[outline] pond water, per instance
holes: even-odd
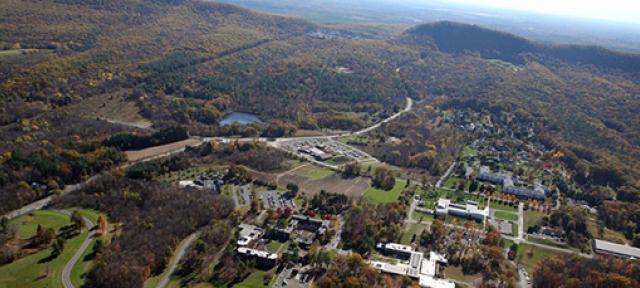
[[[220,121],[220,125],[223,126],[229,125],[236,122],[243,125],[259,122],[261,122],[259,118],[254,114],[242,112],[232,112],[226,116]]]

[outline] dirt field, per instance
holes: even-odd
[[[164,145],[152,147],[140,150],[132,151],[125,151],[126,156],[128,161],[133,162],[145,159],[156,157],[170,153],[178,152],[183,150],[187,146],[198,144],[201,143],[199,139],[190,138],[182,141],[171,143]]]
[[[328,192],[343,194],[354,198],[359,199],[370,186],[370,179],[362,177],[359,177],[351,179],[343,179],[340,175],[334,174],[330,176],[314,180],[298,175],[287,174],[281,177],[278,184],[284,186],[288,183],[295,183],[301,188],[299,189],[310,195],[314,195],[318,193],[323,189]]]

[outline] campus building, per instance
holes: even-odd
[[[448,263],[446,259],[443,255],[431,251],[428,258],[425,257],[424,253],[415,251],[409,246],[393,243],[383,244],[379,242],[376,246],[382,253],[396,255],[399,262],[395,263],[391,263],[382,261],[370,261],[370,265],[381,272],[391,274],[411,277],[419,280],[420,287],[443,288],[454,288],[456,284],[446,279],[442,279],[438,278],[439,265]]]
[[[640,248],[633,247],[619,244],[607,241],[597,239],[593,239],[593,249],[595,253],[604,255],[608,255],[622,258],[633,259],[640,259]]]
[[[263,268],[270,268],[276,265],[278,257],[278,255],[265,251],[253,249],[245,247],[240,247],[236,250],[241,256],[247,259],[252,259],[256,261],[256,265]]]
[[[436,210],[436,215],[444,216],[449,215],[472,219],[474,219],[483,222],[485,218],[489,216],[489,208],[481,209],[478,208],[478,203],[471,201],[467,201],[466,205],[451,203],[451,200],[447,199],[439,199],[437,203]]]

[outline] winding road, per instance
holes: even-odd
[[[322,136],[300,137],[289,137],[277,138],[274,142],[267,138],[262,137],[254,138],[239,138],[217,137],[198,137],[201,143],[213,140],[217,140],[222,142],[239,141],[259,141],[271,143],[271,146],[278,148],[277,142],[301,139],[330,139],[355,135],[361,135],[378,128],[383,124],[391,121],[401,116],[402,114],[411,110],[413,106],[413,100],[407,96],[406,101],[406,105],[404,109],[373,125],[358,131],[343,133],[338,135]],[[55,195],[51,195],[4,214],[1,216],[10,219],[44,208],[52,201]],[[139,162],[143,162],[170,156],[185,150],[185,147],[181,147],[174,150],[157,155],[151,156],[134,162],[126,163],[113,169],[122,169]],[[67,194],[78,190],[84,187],[88,184],[102,176],[104,174],[96,174],[85,181],[80,183],[66,186],[61,195]],[[334,170],[338,167],[317,161],[311,161],[317,164]]]
[[[95,236],[96,230],[91,228],[94,228],[94,223],[88,218],[83,216],[83,220],[85,224],[86,229],[88,229],[88,234],[86,238],[78,249],[69,261],[65,265],[62,274],[62,280],[64,288],[74,288],[71,279],[71,274],[74,267],[80,259],[91,243],[92,240]],[[72,214],[67,210],[61,212],[68,215]]]
[[[197,232],[190,235],[184,240],[180,244],[177,248],[175,255],[172,259],[169,265],[163,275],[161,280],[157,284],[156,288],[161,288],[165,287],[168,283],[172,274],[175,272],[177,265],[185,254],[187,249],[197,238],[200,233]]]

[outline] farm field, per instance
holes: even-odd
[[[125,151],[126,157],[128,161],[133,162],[161,155],[182,149],[188,146],[199,144],[200,140],[192,138],[180,141],[163,145],[148,148],[140,150],[132,151]]]

